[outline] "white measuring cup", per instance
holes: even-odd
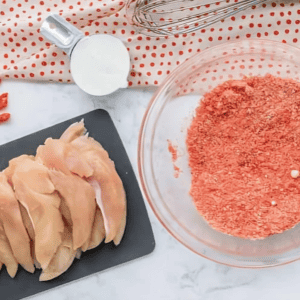
[[[72,76],[76,84],[84,91],[89,94],[100,96],[109,94],[120,88],[126,88],[128,85],[127,78],[130,68],[130,57],[126,47],[119,39],[107,34],[97,34],[89,36],[85,36],[82,32],[68,22],[63,18],[55,14],[51,14],[46,18],[41,27],[40,32],[49,40],[55,44],[61,49],[66,52],[70,59],[70,67]]]

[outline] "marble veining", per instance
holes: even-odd
[[[110,269],[47,292],[28,298],[32,300],[125,300],[129,299],[148,300],[158,300],[162,299],[171,300],[223,300],[227,299],[248,300],[258,299],[287,300],[300,300],[300,261],[280,267],[265,269],[243,269],[233,268],[215,263],[197,255],[186,248],[169,235],[156,218],[146,202],[156,241],[156,247],[153,253],[147,256]],[[110,114],[118,130],[134,169],[137,175],[137,141],[141,122],[147,105],[152,97],[153,91],[146,88],[137,90],[120,90],[110,96],[100,97],[92,97],[85,94],[73,85],[18,82],[4,81],[0,86],[0,92],[9,92],[9,105],[7,109],[12,115],[11,122],[0,126],[0,145],[7,142],[92,110],[96,108],[106,109]]]

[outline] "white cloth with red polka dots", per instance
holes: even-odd
[[[266,38],[298,46],[300,17],[300,1],[289,1],[269,2],[245,11],[205,29],[177,37],[150,38],[136,33],[125,17],[125,0],[0,0],[0,78],[73,82],[69,69],[69,59],[66,54],[48,41],[39,32],[40,25],[50,12],[59,14],[87,35],[98,33],[106,33],[120,38],[125,44],[130,52],[131,62],[131,70],[128,80],[130,86],[158,85],[175,67],[194,54],[204,49],[225,41],[246,38]]]

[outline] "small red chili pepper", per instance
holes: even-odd
[[[6,107],[7,107],[8,103],[8,93],[3,93],[5,94],[0,95],[0,110]]]
[[[2,123],[8,121],[10,118],[10,113],[4,113],[0,115],[0,123]]]

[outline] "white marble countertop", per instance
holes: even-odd
[[[258,299],[287,300],[300,298],[300,261],[280,267],[256,270],[231,268],[210,261],[191,252],[170,236],[155,217],[147,203],[146,203],[156,242],[156,247],[153,253],[147,256],[99,273],[50,291],[28,298],[34,300],[78,300],[119,300],[130,299],[149,300],[156,299],[189,300]],[[119,132],[137,176],[137,141],[140,124],[146,107],[153,93],[149,89],[133,90],[122,90],[105,97],[91,97],[83,93],[74,85],[17,82],[4,81],[0,86],[0,94],[5,91],[9,92],[9,105],[7,109],[12,115],[10,123],[0,125],[0,145],[26,135],[97,108],[104,108],[109,112]]]

